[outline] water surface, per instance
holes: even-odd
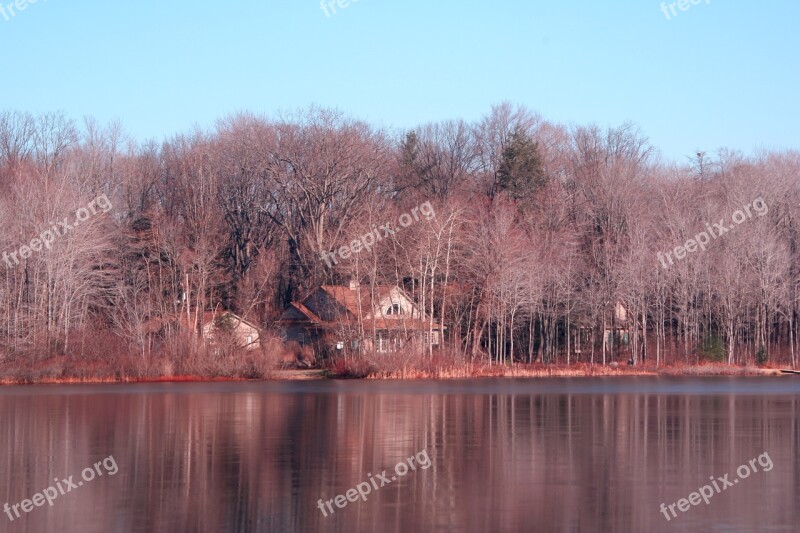
[[[0,531],[162,532],[445,531],[451,532],[544,531],[797,531],[800,527],[800,471],[799,452],[800,379],[794,377],[738,378],[626,378],[520,379],[396,382],[333,381],[301,382],[0,387],[0,503],[16,504],[68,477],[78,482],[86,467],[95,469],[94,478],[53,501],[11,520],[0,513]],[[734,480],[737,467],[767,452],[773,467],[768,472],[756,462],[757,472],[667,522],[659,505],[674,503],[726,473]],[[317,505],[375,478],[384,470],[398,479],[358,500],[325,516]],[[395,476],[395,464],[420,455],[431,459],[428,467]],[[93,466],[112,456],[115,469]]]

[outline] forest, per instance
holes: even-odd
[[[0,111],[0,247],[3,251],[0,317],[0,373],[91,374],[93,364],[117,374],[219,374],[209,356],[183,332],[153,326],[186,310],[228,309],[256,324],[264,331],[260,355],[232,356],[247,361],[239,375],[286,352],[277,322],[286,307],[321,285],[395,285],[406,290],[426,313],[447,327],[440,347],[418,355],[447,364],[569,364],[694,365],[713,361],[735,365],[797,366],[797,326],[800,301],[800,152],[766,150],[749,155],[725,148],[710,147],[676,163],[666,160],[634,123],[611,127],[558,125],[525,107],[503,101],[477,121],[451,120],[405,129],[380,128],[335,110],[312,107],[272,117],[243,112],[220,119],[208,131],[198,128],[160,141],[134,141],[120,122],[101,124],[89,117],[77,120],[59,112]],[[434,212],[348,257],[323,258],[425,204]]]

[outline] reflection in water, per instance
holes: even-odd
[[[793,531],[800,522],[800,464],[798,460],[800,381],[759,381],[726,378],[722,380],[491,380],[418,384],[362,382],[139,385],[133,386],[14,387],[1,389],[0,504],[19,502],[46,488],[54,478],[78,477],[82,469],[112,454],[120,469],[114,477],[104,476],[12,522],[0,513],[0,531],[175,532],[280,531],[673,531],[676,527],[689,531]],[[721,476],[766,451],[776,466],[769,472],[761,472],[668,522],[658,508],[687,496],[714,476]],[[432,467],[416,470],[326,518],[317,507],[318,499],[331,499],[423,449],[430,455]]]

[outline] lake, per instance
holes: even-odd
[[[354,532],[647,531],[797,531],[800,526],[800,377],[694,378],[613,377],[562,379],[494,379],[434,381],[334,381],[0,387],[0,488],[0,531],[161,532],[285,532],[326,531]]]

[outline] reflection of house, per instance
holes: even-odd
[[[330,355],[330,351],[374,351],[382,353],[408,349],[439,345],[442,326],[424,315],[414,301],[401,288],[394,286],[370,287],[351,283],[349,287],[339,286],[321,286],[300,302],[294,302],[283,313],[280,322],[284,329],[286,341],[295,341],[304,346],[312,346],[318,355]]]

